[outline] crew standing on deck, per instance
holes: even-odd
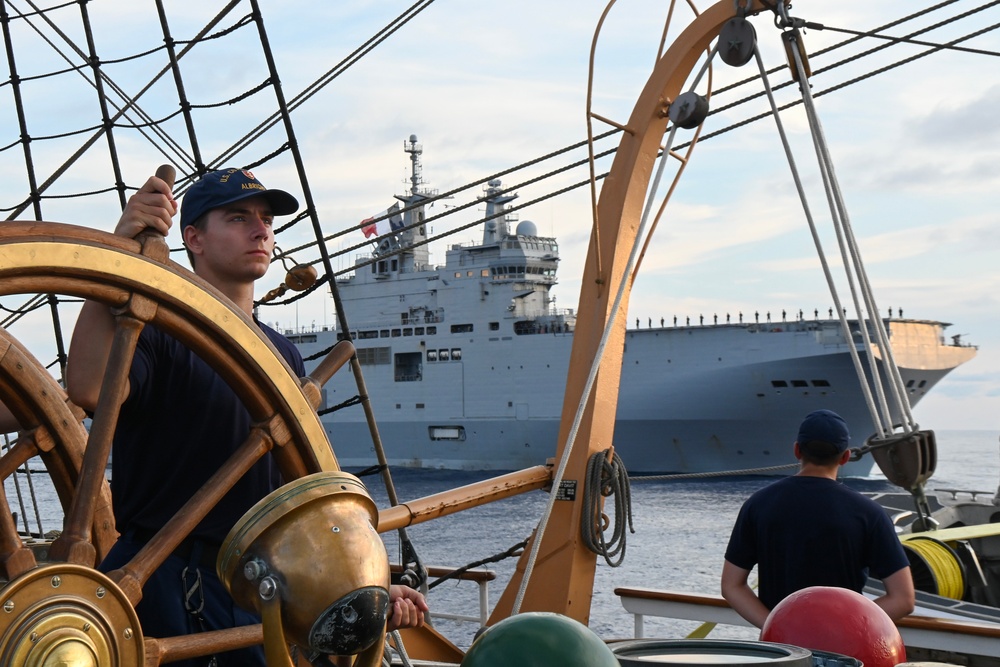
[[[836,481],[839,468],[850,460],[849,433],[845,421],[833,411],[821,410],[809,413],[801,424],[793,452],[800,463],[800,472],[757,491],[744,504],[735,523],[725,556],[721,581],[722,595],[744,619],[761,628],[770,612],[784,597],[810,586],[832,586],[846,588],[861,593],[869,575],[882,579],[886,594],[874,600],[894,621],[913,612],[915,594],[909,563],[887,513],[879,504]],[[759,597],[747,582],[754,566],[758,567]]]

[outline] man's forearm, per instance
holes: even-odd
[[[115,332],[115,321],[108,306],[97,301],[87,300],[83,305],[73,332],[67,360],[66,379],[66,389],[71,401],[84,409],[92,411],[96,408],[97,401],[108,361]]]

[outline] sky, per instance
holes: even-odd
[[[834,68],[837,62],[886,43],[872,38],[823,54],[815,53],[851,36],[836,30],[869,31],[929,7],[933,3],[892,0],[875,3],[796,2],[791,14],[816,24],[805,31],[817,111],[879,309],[953,324],[946,332],[980,347],[976,358],[947,377],[915,411],[924,429],[997,429],[1000,360],[998,180],[1000,80],[995,56],[947,50],[891,68],[928,47],[901,43]],[[425,185],[444,193],[587,139],[588,67],[595,31],[607,4],[590,0],[484,2],[436,0],[295,109],[292,118],[319,218],[327,232],[346,230],[388,206],[405,188],[410,165],[402,144],[413,133],[422,145]],[[774,125],[766,118],[699,143],[645,255],[629,304],[629,322],[742,313],[826,312],[832,303]],[[294,99],[413,5],[403,1],[320,2],[261,0],[260,5],[286,99]],[[624,125],[657,57],[667,2],[620,0],[609,9],[594,47],[592,111]],[[227,99],[264,79],[257,37],[245,28],[228,40],[214,40],[180,61],[186,90],[195,104]],[[517,211],[560,242],[559,308],[576,308],[591,224],[589,188],[577,187]],[[105,62],[163,44],[154,2],[97,0],[88,4],[97,48]],[[99,123],[93,93],[81,77],[29,80],[23,88],[33,136]],[[199,112],[198,140],[206,161],[257,157],[282,141],[277,129],[267,131],[262,148],[227,156],[226,150],[274,110],[273,96],[257,95],[250,102]],[[839,267],[801,105],[782,115],[831,264]],[[42,218],[112,230],[120,204],[109,194],[89,201],[52,199],[43,204]],[[161,162],[183,162],[159,153],[134,132],[118,131],[115,135],[126,183],[137,187]],[[110,182],[106,143],[99,141],[53,187],[53,193],[98,189]],[[22,77],[66,66],[22,21],[13,26],[16,65]],[[260,318],[286,328],[333,324],[329,298],[320,292],[291,306],[264,312]],[[221,10],[223,2],[165,2],[174,40],[186,40]],[[8,209],[26,197],[24,155],[16,149],[0,151],[0,208]],[[140,60],[105,66],[117,83],[133,95],[164,62],[162,52]],[[1000,22],[1000,9],[992,8],[920,35],[927,42],[945,42]],[[73,136],[31,145],[37,173],[48,176],[83,140]],[[975,9],[985,2],[957,1],[938,11],[883,30],[883,35],[902,36]],[[517,189],[516,205],[587,180],[587,167],[578,168]],[[767,15],[753,19],[765,67],[777,67],[785,61],[779,33]],[[141,99],[151,117],[163,118],[178,108],[169,74]],[[765,101],[759,98],[709,116],[704,134],[727,127],[764,111]],[[580,148],[501,178],[512,186],[587,156]],[[295,188],[295,168],[287,154],[256,172],[269,187]],[[0,148],[16,141],[19,132],[9,85],[0,89]],[[736,69],[717,62],[712,69],[713,90],[756,74],[754,63]],[[77,5],[50,14],[66,36],[84,45]],[[434,234],[473,221],[480,206],[430,223]],[[712,110],[759,91],[757,83],[712,96]],[[432,215],[470,202],[482,189],[474,186],[429,210]],[[988,32],[961,45],[1000,53],[1000,34]],[[285,250],[307,242],[312,233],[302,225],[277,240]],[[679,2],[666,41],[671,42],[692,15]],[[331,253],[364,243],[360,230],[331,241]],[[280,283],[284,270],[276,265],[260,284],[262,294]],[[478,228],[450,237],[449,243],[478,241]],[[336,269],[348,268],[363,247],[334,260]],[[880,68],[888,71],[827,93],[819,94]],[[178,117],[167,125],[184,142],[187,129]],[[776,91],[780,103],[795,100],[794,85]],[[30,11],[26,1],[9,0],[8,12]],[[444,263],[444,242],[431,248],[433,262]],[[771,75],[772,87],[787,82],[786,70]],[[599,141],[598,150],[611,150],[619,139]],[[305,250],[290,259],[310,261],[315,254]],[[222,26],[248,11],[246,2]],[[687,141],[692,133],[682,130],[674,144]],[[596,172],[607,172],[611,161],[602,159]],[[611,129],[595,119],[595,134]],[[59,42],[50,26],[38,31]]]

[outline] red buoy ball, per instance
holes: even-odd
[[[461,667],[605,667],[620,667],[619,662],[609,647],[592,631],[580,622],[559,614],[548,612],[526,612],[502,620],[482,633],[473,643],[461,663]]]
[[[826,651],[856,658],[866,667],[892,667],[906,661],[905,650],[899,631],[888,615],[871,600],[856,592],[842,588],[817,586],[800,590],[783,599],[771,612],[763,626],[760,639],[764,641],[783,643],[820,651]]]

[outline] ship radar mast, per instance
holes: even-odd
[[[411,163],[408,193],[394,196],[404,205],[403,228],[394,239],[397,243],[399,251],[398,269],[405,272],[423,270],[430,266],[429,251],[426,243],[427,231],[423,222],[425,218],[425,202],[437,196],[437,191],[426,188],[423,180],[421,158],[423,148],[415,134],[411,134],[404,144],[404,151],[409,154]]]
[[[411,134],[407,143],[404,144],[404,151],[410,155],[411,165],[411,175],[409,180],[411,184],[410,191],[411,195],[416,195],[420,194],[420,186],[424,183],[422,175],[422,164],[419,157],[422,153],[422,145],[418,143],[418,139],[416,134]]]
[[[486,223],[484,227],[483,246],[496,243],[510,234],[509,223],[517,219],[514,214],[505,213],[505,205],[519,196],[513,193],[505,195],[499,179],[491,179],[484,190],[485,194],[478,199],[486,202]]]

